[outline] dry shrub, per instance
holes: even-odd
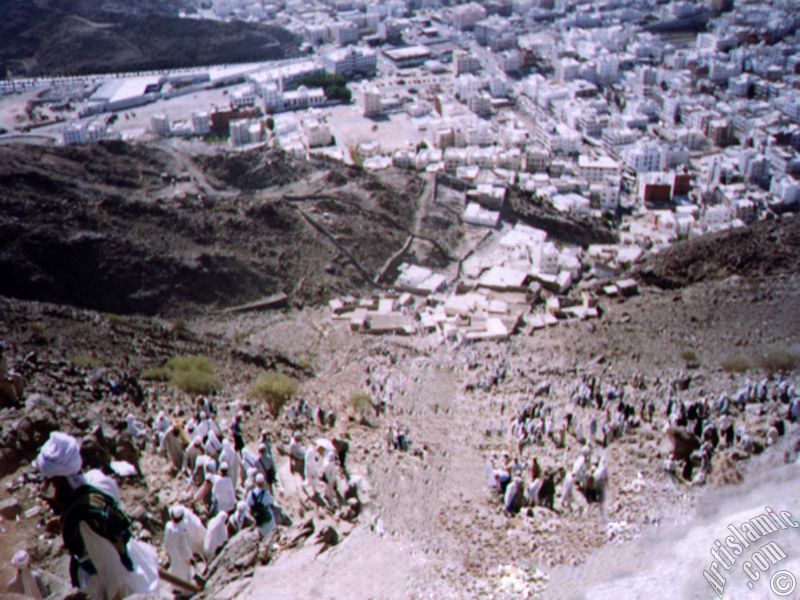
[[[248,391],[248,398],[251,400],[260,400],[266,402],[273,417],[277,417],[284,405],[293,397],[297,390],[297,382],[290,377],[277,371],[268,371],[257,378],[251,385]]]
[[[761,367],[766,373],[770,377],[778,373],[788,373],[797,369],[800,364],[800,355],[790,348],[783,346],[773,346],[766,351],[759,359],[759,363]]]
[[[697,355],[695,351],[691,348],[687,348],[682,351],[680,355],[685,362],[688,368],[695,368],[699,366],[699,360]]]
[[[751,360],[743,354],[737,354],[722,361],[721,366],[724,371],[731,373],[742,373],[747,371],[753,367]]]
[[[171,376],[171,372],[168,368],[164,367],[154,367],[143,370],[141,374],[141,378],[145,380],[152,381],[160,381],[164,382],[169,381]]]
[[[77,367],[90,368],[98,368],[101,364],[97,358],[85,355],[74,355],[70,357],[70,361],[73,365]]]
[[[219,390],[221,386],[221,382],[219,378],[216,374],[203,371],[193,370],[187,370],[185,371],[173,371],[170,381],[174,386],[188,394],[193,395],[204,395],[211,394]]]
[[[371,406],[371,397],[367,393],[361,392],[355,392],[350,397],[350,403],[354,410],[358,412],[364,412],[368,410]]]
[[[216,374],[212,363],[207,357],[196,355],[175,356],[168,360],[164,366],[147,369],[141,375],[143,379],[157,381],[168,381],[177,388],[190,395],[205,395],[217,392],[221,387],[221,381]]]

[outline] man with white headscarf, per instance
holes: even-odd
[[[226,439],[222,439],[222,449],[220,453],[220,462],[228,464],[228,474],[233,484],[234,488],[238,488],[239,481],[242,470],[242,464],[238,454],[231,443]]]
[[[177,506],[170,509],[170,520],[165,527],[164,536],[164,547],[170,559],[169,572],[185,582],[192,582],[192,557],[193,553],[189,541],[189,534],[187,528],[183,525],[184,512],[181,507]]]
[[[337,488],[338,469],[337,458],[335,452],[326,451],[322,463],[322,479],[325,484],[325,498],[330,504],[336,506],[339,500]]]
[[[229,513],[235,509],[237,500],[235,489],[231,479],[228,474],[229,470],[228,463],[224,462],[220,464],[220,474],[214,478],[212,486],[212,496],[211,513],[214,514],[219,511],[223,511]]]
[[[231,537],[242,530],[255,523],[249,512],[249,509],[245,501],[239,501],[234,512],[230,516],[228,520],[228,532]]]
[[[146,429],[144,425],[138,421],[132,413],[128,413],[126,416],[126,428],[131,437],[138,442],[142,442],[146,435]]]
[[[153,427],[157,434],[161,434],[165,433],[172,424],[171,420],[167,416],[163,410],[159,412],[154,420]]]
[[[207,455],[201,455],[195,462],[195,468],[192,474],[192,481],[195,486],[200,486],[206,477],[206,476],[215,474],[217,469],[217,464],[214,459]]]
[[[183,443],[177,426],[171,424],[160,436],[159,449],[169,460],[174,471],[178,472],[182,469],[185,459],[185,453]]]
[[[34,600],[40,600],[50,595],[50,589],[41,574],[37,571],[31,569],[29,565],[29,554],[24,550],[19,550],[12,556],[11,565],[15,570],[15,574],[6,586],[5,593],[10,594],[19,594]]]
[[[266,539],[272,532],[276,526],[274,514],[272,507],[274,503],[274,499],[267,489],[266,480],[262,474],[258,473],[255,478],[255,487],[248,492],[246,502],[249,509],[262,536]]]
[[[192,436],[191,441],[187,447],[184,454],[185,457],[183,466],[191,476],[195,470],[197,459],[204,454],[203,440],[202,436],[197,435],[193,433]]]
[[[70,570],[73,583],[93,600],[103,600],[139,593],[152,593],[158,590],[158,564],[155,549],[132,538],[129,519],[121,510],[116,499],[89,484],[81,472],[82,461],[77,439],[62,432],[53,432],[40,450],[35,463],[44,479],[55,488],[55,496],[49,499],[50,506],[61,518],[63,541],[71,556]]]
[[[209,562],[214,558],[221,547],[227,542],[228,538],[227,526],[228,514],[224,511],[220,511],[217,515],[212,518],[209,522],[204,544],[204,554]]]
[[[181,504],[177,504],[172,509],[180,509],[183,515],[180,521],[181,528],[185,530],[187,534],[187,540],[190,548],[193,555],[203,556],[204,552],[204,542],[207,531],[200,518],[189,508]]]
[[[318,488],[319,480],[322,474],[322,462],[324,458],[324,447],[311,445],[306,451],[304,467],[304,477],[307,484],[312,488],[312,495],[318,494]]]
[[[222,445],[220,441],[214,431],[209,431],[206,435],[204,441],[204,446],[206,454],[212,457],[217,458],[219,454],[222,449]]]
[[[255,464],[256,469],[263,475],[268,486],[271,489],[276,477],[276,471],[273,457],[269,446],[266,443],[262,442],[258,444],[258,458]]]

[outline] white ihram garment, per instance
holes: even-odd
[[[225,511],[221,511],[209,521],[208,527],[204,543],[204,553],[209,561],[215,557],[218,550],[228,540],[227,525],[227,521],[228,515]]]
[[[170,565],[169,572],[179,578],[185,581],[191,581],[192,573],[191,559],[192,557],[192,551],[189,544],[189,538],[188,533],[181,523],[170,521],[165,528],[164,539],[164,546],[170,560]]]
[[[218,476],[213,484],[212,493],[213,502],[217,510],[229,513],[233,511],[236,507],[236,493],[232,482],[230,478],[226,476]]]
[[[134,567],[134,571],[128,571],[120,560],[118,552],[111,542],[98,534],[86,522],[80,522],[79,531],[89,559],[97,571],[96,575],[88,575],[84,570],[80,571],[81,589],[93,600],[111,600],[117,597],[122,598],[134,594],[153,593],[157,591],[159,582],[157,553],[153,547],[137,540],[130,540],[127,545],[127,550]]]

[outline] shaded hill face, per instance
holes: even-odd
[[[639,268],[639,274],[646,282],[664,288],[679,288],[697,282],[723,279],[732,275],[753,276],[800,272],[800,215],[787,215],[778,220],[758,222],[750,226],[695,238],[674,244],[665,250],[649,256]]]
[[[37,3],[22,3],[15,0],[0,0],[0,40],[0,76],[6,76],[7,68],[17,75],[62,75],[158,69],[286,58],[297,54],[299,42],[293,34],[279,27],[245,23],[233,23],[177,18],[177,11],[185,5],[178,0],[161,3],[150,0],[140,0],[126,4],[110,0],[100,3],[93,9],[84,2],[73,3],[60,0],[41,0]]]
[[[231,189],[218,193],[207,187],[208,194],[189,191],[176,193],[172,183],[163,181],[162,174],[182,174],[188,180],[187,168],[195,169],[196,178],[203,178],[202,170],[186,158],[147,146],[108,143],[82,147],[45,149],[22,146],[0,147],[0,295],[48,301],[123,314],[186,313],[204,307],[225,307],[284,291],[297,303],[326,301],[332,294],[361,289],[367,284],[363,271],[354,267],[353,258],[370,274],[377,273],[384,261],[403,244],[406,234],[395,226],[414,219],[416,182],[407,175],[397,174],[394,183],[382,184],[380,193],[369,191],[374,176],[359,172],[346,179],[346,187],[328,184],[328,190],[350,203],[308,204],[282,199],[286,186],[303,186],[303,176],[341,167],[294,162],[278,152],[258,161],[237,154],[225,160],[240,161],[255,171],[265,163],[283,164],[282,186],[247,194]],[[304,213],[322,221],[339,246],[307,223]]]

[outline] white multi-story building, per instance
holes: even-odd
[[[462,50],[458,50],[453,53],[453,73],[455,77],[465,74],[477,72],[481,67],[480,60],[475,56]]]
[[[609,84],[617,81],[619,77],[619,61],[616,55],[610,54],[604,54],[596,59],[596,79],[599,84]]]
[[[608,177],[618,177],[620,172],[620,167],[618,162],[606,156],[594,158],[584,155],[580,155],[578,159],[578,170],[579,176],[591,183],[596,183],[605,181]]]
[[[534,146],[529,146],[526,150],[526,159],[527,171],[533,173],[544,172],[548,170],[550,165],[551,160],[549,152],[543,148]]]
[[[508,93],[507,85],[505,80],[498,77],[490,79],[489,89],[491,96],[495,98],[503,98],[507,97]]]
[[[330,129],[327,124],[313,120],[312,121],[306,122],[303,127],[307,146],[311,148],[328,146],[332,143],[333,139]]]
[[[369,86],[364,89],[363,94],[363,115],[366,117],[371,117],[379,115],[382,111],[382,100],[380,92],[377,87]]]
[[[495,15],[493,15],[475,24],[475,38],[478,43],[485,45],[495,51],[500,51],[514,47],[516,43],[516,37],[511,29],[507,20]]]
[[[602,135],[602,140],[611,147],[621,146],[633,143],[639,138],[641,134],[630,128],[604,128]]]
[[[770,188],[770,193],[777,197],[783,202],[787,204],[791,204],[800,201],[800,186],[796,180],[788,176],[779,177],[773,178]]]
[[[661,170],[670,170],[688,164],[689,158],[689,151],[687,147],[681,144],[670,144],[662,148]]]
[[[355,23],[348,21],[342,21],[331,24],[329,28],[330,32],[330,37],[338,46],[346,46],[358,42],[359,36],[359,28]]]
[[[305,24],[303,32],[303,37],[307,43],[313,46],[317,46],[329,40],[330,32],[328,26],[321,24]]]
[[[301,109],[323,105],[326,100],[325,94],[323,88],[308,88],[301,86],[296,90],[282,93],[282,108],[290,110]]]
[[[192,128],[195,135],[207,135],[211,129],[211,121],[209,113],[206,111],[194,111],[192,114]]]
[[[487,116],[491,114],[492,106],[491,97],[485,92],[480,92],[469,97],[468,102],[468,106],[472,112],[479,116]]]
[[[679,117],[681,100],[679,96],[675,95],[664,96],[661,111],[661,118],[667,125],[675,125]]]
[[[229,124],[230,141],[233,146],[240,146],[255,143],[261,143],[264,139],[264,129],[263,125],[259,120],[249,119],[239,119],[237,120],[232,120]]]
[[[151,116],[151,120],[150,121],[152,130],[159,135],[164,136],[169,136],[171,125],[169,118],[164,113],[160,113]]]
[[[745,98],[748,94],[751,83],[751,79],[749,74],[744,73],[735,77],[731,77],[728,81],[728,89],[731,94],[740,98]]]
[[[608,210],[615,211],[619,206],[621,182],[621,177],[617,175],[608,178],[601,183],[597,184],[598,190],[599,208],[604,211]]]
[[[644,142],[635,145],[624,150],[622,154],[625,162],[629,167],[638,173],[659,171],[661,167],[661,150],[658,144],[654,142]]]
[[[322,63],[326,72],[349,77],[356,75],[364,75],[369,76],[373,75],[376,69],[377,61],[376,53],[372,49],[355,47],[351,46],[346,48],[336,49],[327,53],[322,56]]]
[[[82,123],[78,122],[73,122],[65,126],[62,130],[63,143],[66,145],[82,144],[88,141],[87,133]]]
[[[556,77],[562,81],[570,81],[578,77],[579,74],[580,64],[577,60],[571,57],[562,57],[558,63],[556,71]]]
[[[279,110],[283,105],[283,94],[277,82],[272,81],[266,82],[258,86],[259,93],[267,109],[272,110]]]
[[[462,101],[467,101],[479,92],[482,86],[482,83],[480,79],[474,75],[470,74],[466,74],[456,78],[455,85],[455,89],[456,93]]]
[[[503,71],[510,72],[518,71],[522,66],[522,56],[519,50],[515,49],[507,49],[496,55],[498,64]]]
[[[485,8],[479,4],[472,2],[467,4],[458,6],[452,9],[451,14],[451,23],[454,28],[460,31],[466,30],[471,28],[480,21],[486,18],[487,12]]]
[[[240,109],[255,106],[256,98],[255,90],[253,85],[248,84],[237,88],[230,92],[230,105],[232,109]]]

